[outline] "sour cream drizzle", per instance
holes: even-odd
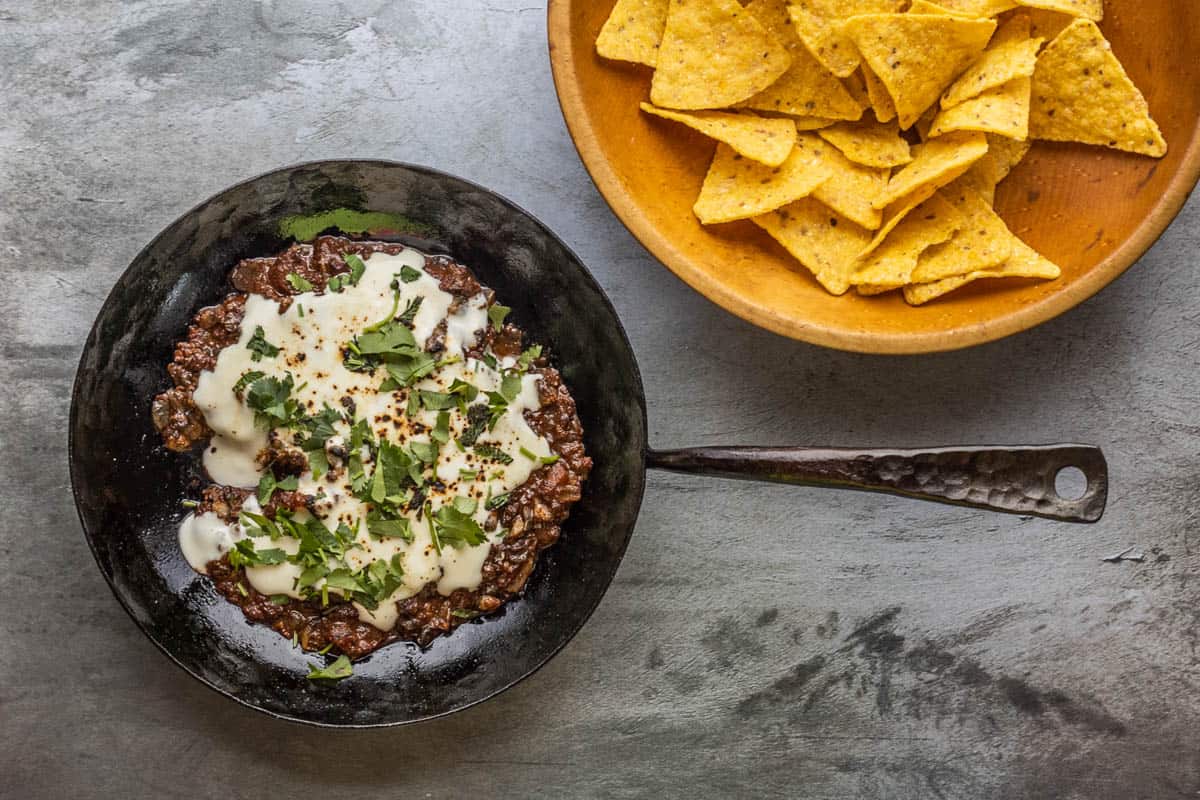
[[[267,433],[256,426],[254,411],[232,389],[245,372],[256,371],[281,379],[290,373],[295,384],[292,394],[309,414],[326,407],[342,410],[342,398],[353,398],[357,419],[368,419],[376,436],[402,445],[429,441],[439,413],[422,408],[411,416],[407,414],[408,391],[425,390],[444,392],[458,379],[486,392],[499,390],[503,373],[481,361],[464,357],[489,322],[486,297],[481,293],[452,307],[455,297],[441,289],[436,279],[424,271],[425,255],[409,248],[397,255],[372,254],[359,282],[339,293],[300,293],[285,312],[271,299],[253,293],[247,298],[239,341],[221,351],[213,370],[201,373],[193,398],[215,434],[204,452],[204,466],[215,483],[248,488],[256,487],[262,474],[254,458],[267,443]],[[352,494],[346,469],[315,478],[310,468],[299,477],[299,492],[326,496],[314,509],[327,528],[358,525],[357,546],[346,553],[346,564],[355,570],[399,554],[404,568],[403,586],[373,610],[356,603],[360,618],[386,631],[393,627],[398,615],[397,602],[413,595],[431,581],[444,596],[460,588],[477,589],[491,545],[435,548],[425,516],[418,522],[416,510],[406,514],[414,540],[370,537],[366,523],[368,507]],[[490,515],[485,500],[516,490],[552,453],[548,442],[533,431],[523,415],[540,407],[536,376],[523,375],[519,393],[490,430],[480,436],[477,443],[495,446],[513,459],[508,465],[490,461],[455,444],[469,423],[457,409],[450,413],[450,442],[442,446],[433,469],[441,485],[433,484],[427,496],[434,511],[461,495],[477,500],[474,519],[482,526]],[[344,367],[342,347],[367,327],[390,317],[396,286],[401,310],[420,297],[420,306],[411,323],[415,340],[423,347],[445,320],[444,348],[437,356],[447,363],[406,391],[380,392],[385,372],[354,372]],[[179,528],[180,547],[192,567],[203,573],[206,564],[221,557],[248,533],[241,524],[227,524],[212,514],[188,515]],[[246,579],[262,594],[302,597],[295,584],[302,567],[287,563],[246,568]],[[279,354],[256,361],[247,345],[258,329]],[[255,549],[279,548],[290,554],[300,548],[297,539],[257,537]],[[345,441],[350,441],[350,425],[342,420],[333,426]],[[420,274],[409,282],[395,280],[405,267]],[[244,510],[255,512],[258,504],[251,497]],[[290,441],[291,433],[279,429],[282,439]],[[296,520],[304,520],[309,512],[298,512]],[[497,367],[512,367],[511,359]]]

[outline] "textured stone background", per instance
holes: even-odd
[[[1180,798],[1200,795],[1200,578],[1197,394],[1200,384],[1194,255],[1200,247],[1200,202],[1193,201],[1160,244],[1128,275],[1085,306],[1031,333],[968,352],[899,361],[827,352],[762,333],[708,304],[652,260],[609,213],[579,164],[556,105],[546,56],[543,5],[529,0],[266,0],[0,0],[0,608],[0,795],[6,798],[339,796],[344,797],[578,796],[593,797],[753,795],[816,798]],[[646,375],[652,438],[660,446],[727,443],[911,444],[1080,440],[1104,444],[1113,470],[1111,509],[1100,526],[1075,527],[878,497],[654,475],[623,570],[590,625],[556,660],[523,685],[473,710],[416,728],[360,734],[319,732],[269,720],[221,699],[169,664],[122,613],[91,561],[70,501],[65,453],[69,389],[80,346],[111,283],[145,241],[197,200],[249,175],[298,160],[352,156],[393,158],[430,164],[487,184],[529,208],[564,236],[594,270],[624,318]],[[1147,563],[1103,564],[1100,558],[1136,544]]]

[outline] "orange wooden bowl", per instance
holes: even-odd
[[[594,41],[614,3],[595,0],[550,0],[548,29],[553,74],[567,125],[588,171],[615,213],[645,246],[683,280],[717,304],[758,326],[807,342],[852,351],[899,354],[952,350],[995,340],[1035,326],[1076,306],[1115,279],[1144,254],[1179,212],[1200,176],[1200,14],[1194,0],[1108,0],[1102,28],[1136,85],[1143,91],[1171,149],[1162,161],[1094,147],[1039,142],[998,190],[996,207],[1015,233],[1064,269],[1063,278],[1052,282],[982,281],[923,307],[909,307],[897,293],[879,297],[829,296],[810,274],[759,228],[748,221],[705,228],[691,213],[715,146],[711,140],[685,127],[640,113],[638,103],[649,98],[650,69],[602,59],[595,54]]]

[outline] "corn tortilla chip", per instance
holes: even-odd
[[[1130,80],[1097,26],[1089,20],[1079,19],[1068,26],[1039,56],[1033,80],[1030,134],[1032,138],[1059,141],[1077,141],[1158,157],[1166,155],[1167,145],[1158,126],[1151,117],[1148,106],[1142,94]]]
[[[936,4],[947,10],[975,18],[984,17],[993,17],[1004,12],[1017,7],[1017,3],[1010,0],[939,0]]]
[[[904,288],[904,297],[911,305],[922,305],[977,280],[997,278],[1034,278],[1046,280],[1058,279],[1061,275],[1061,269],[1038,253],[1014,235],[1011,242],[1012,254],[1004,264],[994,269],[979,271],[930,283],[910,285]]]
[[[937,102],[943,92],[984,50],[996,26],[995,21],[988,19],[970,19],[942,14],[872,14],[855,17],[846,22],[844,29],[870,68],[885,86],[895,106],[902,128],[909,128],[932,105]]]
[[[853,44],[843,31],[844,21],[853,16],[863,14],[897,12],[903,4],[903,0],[794,0],[789,8],[795,28],[800,38],[815,58],[830,71],[839,77],[849,77],[860,64],[860,57]]]
[[[885,208],[881,213],[882,222],[872,239],[860,254],[860,258],[865,258],[881,246],[887,237],[902,220],[915,209],[935,194],[936,190],[935,186],[925,186],[909,195],[894,202]]]
[[[851,162],[835,146],[821,141],[823,162],[832,170],[828,180],[818,186],[813,193],[814,197],[860,226],[869,230],[878,228],[882,220],[881,212],[873,208],[872,202],[886,188],[890,170],[870,167]]]
[[[900,136],[898,123],[881,123],[869,120],[854,123],[842,123],[819,131],[821,138],[838,148],[850,161],[870,167],[887,168],[907,164],[913,160],[908,142]]]
[[[643,102],[640,108],[646,113],[681,123],[709,137],[725,143],[745,157],[772,167],[781,165],[793,151],[797,135],[795,123],[788,119],[768,119],[746,114],[722,112],[675,112],[658,108]]]
[[[1023,141],[1028,138],[1029,127],[1031,78],[1021,77],[979,95],[941,112],[935,119],[929,132],[929,137],[938,137],[954,131],[980,131]]]
[[[905,12],[915,14],[948,14],[956,16],[969,17],[973,18],[985,15],[977,15],[947,8],[943,6],[924,0],[914,0]]]
[[[790,67],[791,59],[785,48],[772,37],[758,20],[735,0],[671,0],[656,69],[651,86],[651,101],[655,106],[683,110],[722,108],[734,105],[766,89]]]
[[[738,106],[759,110],[832,119],[857,120],[862,116],[863,107],[850,93],[839,79],[821,65],[802,44],[792,25],[785,0],[755,0],[745,8],[758,19],[775,39],[785,46],[792,59],[791,67],[769,87],[743,102]]]
[[[841,295],[849,289],[851,277],[857,266],[857,254],[871,237],[869,232],[812,198],[805,198],[768,214],[756,217],[751,220],[774,238],[811,272],[826,290],[835,295]]]
[[[922,253],[911,276],[911,283],[926,283],[997,267],[1005,263],[1012,254],[1012,235],[1003,221],[977,192],[961,179],[938,192],[963,216],[962,224],[950,240]]]
[[[794,116],[786,116],[786,118],[791,119],[798,131],[817,131],[831,126],[837,124],[837,120],[826,119],[818,117]]]
[[[596,46],[597,52],[604,58],[640,63],[653,67],[657,64],[659,50],[667,16],[669,0],[618,0],[597,39]]]
[[[1019,141],[990,134],[987,137],[989,148],[988,155],[992,156],[996,165],[996,182],[998,183],[1004,180],[1009,174],[1024,158],[1032,147],[1028,141]]]
[[[847,90],[855,100],[863,109],[867,109],[871,108],[871,102],[864,78],[860,69],[845,78],[841,79],[843,84]]]
[[[882,246],[861,262],[851,279],[851,284],[875,287],[900,287],[910,283],[920,255],[929,248],[949,240],[964,222],[958,211],[937,193],[911,212],[892,232]]]
[[[1015,18],[998,30],[992,45],[983,54],[941,97],[941,108],[947,109],[1018,78],[1033,76],[1038,52],[1044,40],[1028,37],[1029,17],[1021,15]],[[1008,28],[1013,27],[1026,30],[1025,38],[1010,40],[1002,38]]]
[[[1020,5],[1047,10],[1084,18],[1097,22],[1103,20],[1103,0],[1016,0]]]
[[[719,144],[693,211],[703,224],[714,224],[749,218],[767,213],[808,195],[829,177],[831,170],[826,164],[822,151],[829,147],[813,134],[800,135],[792,153],[780,167],[769,167],[738,155],[729,145]]]
[[[881,209],[923,187],[931,186],[936,189],[949,183],[960,175],[987,152],[988,147],[986,138],[982,133],[968,132],[956,132],[935,138],[913,149],[914,160],[891,177],[886,190],[875,200],[874,207]]]
[[[866,64],[862,64],[860,71],[867,89],[869,101],[878,122],[889,122],[897,117],[896,108],[885,86]]]

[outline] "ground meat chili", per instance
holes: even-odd
[[[268,597],[255,590],[241,568],[231,566],[228,553],[205,567],[222,597],[239,606],[249,620],[266,624],[308,651],[329,649],[357,659],[394,640],[409,640],[423,646],[472,618],[495,610],[523,590],[541,551],[554,544],[591,468],[574,402],[557,371],[541,355],[533,360],[528,372],[538,377],[539,410],[524,413],[530,428],[547,442],[558,460],[536,469],[524,483],[510,493],[508,503],[491,512],[486,528],[508,530],[504,539],[494,542],[482,568],[482,580],[475,590],[459,588],[444,597],[432,581],[398,605],[399,617],[394,629],[385,632],[361,620],[354,605],[331,594],[325,606],[319,598]],[[154,399],[151,416],[167,448],[181,453],[207,441],[212,433],[192,398],[201,373],[215,368],[221,349],[238,342],[247,294],[254,293],[275,300],[286,310],[298,293],[287,276],[297,274],[321,293],[334,275],[347,272],[345,253],[365,258],[378,252],[394,255],[406,249],[401,245],[325,236],[309,244],[296,244],[275,257],[244,259],[232,271],[231,282],[238,292],[197,313],[184,340],[178,343],[167,371],[175,385]],[[443,256],[426,256],[425,270],[453,299],[451,308],[483,292],[490,305],[493,292],[481,286],[468,269]],[[477,357],[489,350],[499,357],[516,357],[522,354],[523,332],[510,323],[497,328],[488,324],[465,355]],[[209,512],[233,524],[252,490],[213,484],[205,489],[197,513]],[[279,478],[300,473],[308,466],[304,453],[273,440],[258,455],[259,467],[268,468]],[[262,514],[273,520],[279,510],[312,510],[315,498],[296,491],[276,491],[263,507]],[[437,350],[446,336],[444,321],[426,342],[426,350]],[[342,403],[353,416],[354,399],[346,397]]]

